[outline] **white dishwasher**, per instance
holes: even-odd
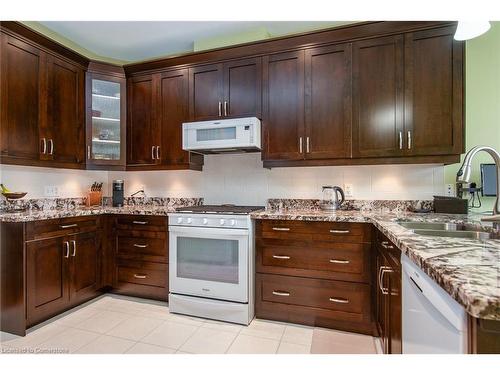
[[[467,353],[467,312],[453,298],[419,268],[406,256],[402,254],[402,320],[403,354],[460,354]]]

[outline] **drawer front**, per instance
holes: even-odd
[[[393,267],[399,267],[401,260],[401,253],[400,249],[381,232],[378,230],[376,230],[377,233],[375,237],[375,246],[379,249],[385,254],[386,254],[389,261]]]
[[[127,237],[117,236],[117,248],[116,253],[118,257],[125,258],[131,258],[140,260],[161,262],[166,263],[168,262],[168,248],[166,239],[158,238],[152,238],[144,236],[140,237]]]
[[[99,217],[93,216],[81,216],[79,217],[71,217],[59,219],[41,220],[27,223],[26,229],[27,237],[26,235],[27,240],[37,240],[45,238],[57,237],[98,230],[100,226],[100,221]]]
[[[149,231],[167,231],[167,217],[163,216],[132,215],[115,215],[115,225],[117,230]]]
[[[307,245],[288,244],[286,240],[276,245],[268,243],[272,241],[257,240],[257,272],[287,274],[293,276],[304,276],[339,280],[369,282],[369,252],[370,246],[365,244],[347,243],[316,242],[312,247]]]
[[[256,237],[265,238],[283,239],[294,240],[319,241],[341,242],[361,243],[370,241],[371,225],[362,223],[327,222],[272,220],[258,220],[256,227]]]
[[[366,307],[370,302],[370,293],[369,286],[363,284],[339,282],[285,276],[267,275],[261,275],[260,281],[261,297],[262,301],[271,302],[323,309],[334,312],[351,313],[353,318],[361,319],[364,314]]]
[[[168,272],[168,265],[156,263],[140,262],[118,261],[116,268],[116,283],[118,284],[125,283],[156,287],[167,288]]]

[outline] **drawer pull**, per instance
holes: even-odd
[[[394,248],[391,244],[390,246],[388,241],[382,241],[381,243],[382,247],[384,247],[386,249],[392,249]]]
[[[142,279],[146,279],[147,277],[146,275],[136,274],[132,275],[135,277],[133,278]]]
[[[75,224],[61,225],[60,226],[61,229],[65,229],[74,227],[78,227],[78,224],[74,223]]]
[[[288,260],[292,258],[290,256],[282,255],[273,255],[272,257],[275,259],[281,259]]]
[[[290,228],[276,227],[271,228],[274,230],[272,231],[290,231]]]
[[[330,263],[339,264],[348,264],[351,262],[348,260],[334,259],[330,259],[329,261]]]
[[[278,296],[290,296],[290,293],[289,292],[281,291],[273,291],[272,294]]]
[[[145,225],[149,223],[146,221],[133,221],[133,224]]]
[[[330,233],[335,234],[345,234],[350,233],[350,230],[335,230],[333,229],[329,231]]]
[[[350,302],[349,301],[348,299],[340,298],[329,298],[329,301],[336,303],[346,304]]]
[[[148,244],[135,244],[132,246],[139,248],[144,248],[148,247]]]

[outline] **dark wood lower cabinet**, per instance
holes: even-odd
[[[400,260],[401,254],[400,250],[381,233],[377,231],[373,248],[376,255],[374,275],[375,279],[373,284],[376,289],[374,290],[376,303],[375,315],[376,325],[382,344],[384,354],[402,354],[402,307],[401,284],[401,264]]]
[[[60,237],[27,243],[26,248],[27,257],[26,261],[27,269],[26,273],[27,307],[27,325],[30,326],[42,321],[54,315],[68,307],[70,302],[70,272],[69,244],[66,237]]]
[[[256,222],[256,317],[337,329],[373,335],[374,329],[372,312],[370,266],[371,262],[371,224],[350,223],[262,220]]]
[[[134,215],[117,215],[114,220],[114,232],[113,255],[114,263],[112,280],[114,292],[133,296],[156,299],[164,301],[168,299],[168,226],[166,217],[158,217]]]
[[[101,274],[101,260],[103,255],[101,243],[102,236],[101,221],[99,217],[80,217],[37,221],[25,223],[1,223],[1,260],[2,264],[1,277],[1,322],[0,327],[2,331],[25,336],[26,329],[98,295],[103,284]]]

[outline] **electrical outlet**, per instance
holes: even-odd
[[[352,198],[353,196],[353,185],[349,183],[345,183],[347,184],[344,184],[344,193],[346,198]]]
[[[445,195],[450,197],[455,196],[455,188],[454,184],[446,184],[445,187]]]
[[[59,190],[57,186],[45,186],[44,189],[44,195],[47,197],[55,197],[59,196]]]

